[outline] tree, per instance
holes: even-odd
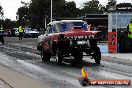
[[[4,23],[3,22],[4,15],[2,6],[0,6],[0,25]]]
[[[68,17],[77,17],[78,15],[78,9],[76,7],[76,3],[73,1],[69,2],[66,2],[66,11],[65,9],[66,13],[65,11],[66,15],[63,16]]]
[[[18,27],[17,22],[15,21],[11,21],[11,19],[7,19],[9,18],[6,19],[3,21],[3,25],[4,29],[12,29]]]
[[[37,28],[41,27],[39,28],[44,28],[44,22],[45,24],[44,20],[45,22],[45,17],[47,17],[47,22],[50,22],[51,6],[50,7],[51,2],[50,1],[52,0],[32,0],[30,5],[29,6],[29,14],[30,12],[29,17],[30,22],[31,20],[31,25],[36,28],[37,26]],[[68,2],[67,2],[64,0],[53,0],[53,18],[58,17],[76,17],[78,15],[77,11],[78,13],[78,9],[76,7],[76,3],[74,1]]]
[[[19,24],[23,25],[23,26],[27,25],[25,24],[28,19],[28,8],[23,6],[23,7],[18,8],[17,15]]]
[[[5,29],[11,29],[12,27],[11,19],[5,19],[3,23],[4,30]]]
[[[57,1],[53,0],[53,17],[63,17],[68,14],[65,13],[67,12],[66,7],[67,9],[67,5],[65,0],[59,0]]]
[[[21,3],[23,6],[19,8],[18,9],[16,15],[17,13],[17,17],[18,23],[19,25],[28,26],[30,25],[27,23],[31,23],[29,21],[29,13],[28,15],[29,11],[29,7],[30,3],[28,3],[21,1]]]
[[[111,7],[112,7],[116,6],[117,2],[116,0],[108,0],[108,2],[106,6],[107,10]]]
[[[82,10],[83,14],[87,14],[85,13],[90,14],[101,14],[105,12],[105,6],[101,5],[98,0],[93,0],[86,2],[82,5],[84,5]]]
[[[17,27],[17,22],[15,21],[11,21],[11,19],[5,19],[4,21],[3,17],[4,19],[4,14],[2,6],[0,6],[0,25],[3,25],[4,29],[11,29],[15,27]]]
[[[17,22],[18,21],[11,21],[12,28],[17,28],[19,26]]]
[[[108,0],[108,1],[107,5],[110,6],[115,6],[117,2],[116,0]]]
[[[39,27],[43,28],[44,24],[45,15],[48,15],[46,16],[50,17],[50,0],[31,0],[31,4],[29,6],[29,13],[28,11],[29,15],[29,19],[33,28],[41,28]]]
[[[0,6],[0,17],[2,20],[4,15],[2,6]]]

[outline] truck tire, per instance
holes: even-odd
[[[62,63],[62,61],[64,57],[63,56],[63,52],[61,48],[57,48],[56,57],[58,66],[59,65],[63,64]]]
[[[94,48],[94,51],[93,56],[96,63],[96,64],[100,64],[101,56],[100,48],[98,47]]]
[[[50,53],[46,52],[43,51],[45,50],[41,50],[41,55],[42,61],[50,61],[51,55]]]

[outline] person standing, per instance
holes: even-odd
[[[120,30],[119,33],[119,52],[122,53],[128,53],[132,52],[132,46],[131,48],[132,44],[132,20],[131,18],[130,22],[127,27],[127,31],[121,32]]]
[[[4,43],[4,30],[2,25],[1,24],[0,31],[0,40],[2,43],[3,45]]]
[[[131,48],[132,44],[132,20],[131,18],[130,22],[127,27],[128,37],[128,44],[129,46],[128,51],[132,52],[132,46]]]
[[[23,29],[22,24],[21,27],[20,25],[18,29],[19,35],[19,40],[22,40],[24,30]]]
[[[131,20],[127,27],[128,34],[128,38],[131,38],[132,40],[132,18]]]

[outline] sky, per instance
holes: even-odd
[[[0,0],[1,6],[3,7],[4,13],[4,17],[7,18],[11,19],[12,20],[16,20],[16,13],[18,9],[18,8],[22,6],[21,1],[30,2],[30,0]],[[65,0],[68,1],[75,1],[77,6],[77,7],[81,7],[84,2],[88,1],[90,0]],[[117,0],[117,3],[129,2],[132,3],[132,0]],[[100,3],[104,5],[106,5],[108,0],[99,0]]]

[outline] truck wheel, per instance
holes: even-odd
[[[97,46],[94,50],[94,52],[93,56],[96,63],[96,64],[100,64],[101,56],[100,48],[98,47]]]
[[[58,65],[62,64],[62,61],[64,57],[63,56],[62,49],[61,48],[57,48],[56,56],[57,62],[57,64],[60,64]]]
[[[42,61],[50,61],[51,55],[50,53],[46,52],[45,53],[42,49],[41,51],[41,55]]]

